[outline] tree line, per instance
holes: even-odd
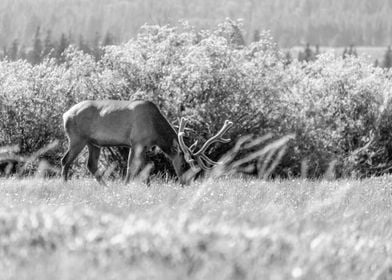
[[[308,42],[303,50],[299,51],[297,57],[298,61],[304,61],[308,62],[316,60],[321,53],[320,46],[316,44],[313,48]],[[380,62],[377,58],[374,62],[374,66],[379,67],[388,68],[392,68],[392,51],[391,46],[388,46],[385,51],[382,59]],[[341,55],[344,59],[352,56],[358,57],[358,53],[355,45],[351,44],[350,46],[345,47]],[[293,59],[293,56],[290,51],[287,51],[285,55],[286,63],[290,63]]]
[[[0,58],[15,61],[19,59],[26,60],[34,65],[41,63],[46,58],[55,58],[58,63],[64,62],[64,52],[71,44],[74,45],[85,53],[93,55],[98,60],[102,54],[102,47],[105,46],[114,44],[115,39],[112,33],[108,32],[103,36],[97,33],[92,41],[87,41],[82,34],[76,40],[72,34],[68,34],[62,33],[59,39],[54,38],[50,29],[45,32],[42,32],[40,27],[37,27],[31,45],[27,47],[26,45],[20,44],[18,39],[14,39],[10,45],[5,45],[0,53]]]
[[[34,65],[41,63],[46,58],[55,58],[59,64],[64,62],[64,52],[71,44],[75,46],[80,50],[87,54],[91,54],[97,61],[102,56],[103,52],[102,47],[115,44],[118,42],[113,34],[109,31],[103,36],[97,33],[91,42],[87,40],[81,34],[76,40],[72,34],[62,33],[58,41],[53,37],[50,29],[43,33],[40,27],[37,27],[32,41],[32,45],[29,49],[24,45],[20,45],[17,38],[8,46],[4,46],[0,55],[0,59],[6,59],[13,61],[20,59],[26,60]],[[299,52],[297,57],[298,61],[314,61],[321,52],[318,43],[313,48],[308,42],[302,51]],[[392,68],[392,51],[391,46],[388,46],[381,62],[377,58],[374,62],[374,65],[379,67]],[[358,55],[355,45],[351,44],[350,46],[345,47],[341,55],[344,58],[351,56],[357,57]],[[235,39],[240,46],[246,44],[243,32],[237,27]],[[290,63],[293,59],[293,55],[288,50],[285,55],[286,63]],[[254,33],[253,41],[256,42],[262,39],[260,33],[257,29]]]
[[[346,46],[351,44],[371,46],[386,46],[392,43],[392,0],[334,0],[324,1],[302,0],[217,0],[212,2],[208,0],[196,0],[192,1],[174,0],[76,0],[69,1],[57,0],[26,0],[22,1],[2,0],[0,4],[0,47],[10,44],[13,40],[18,39],[18,44],[31,48],[31,38],[37,27],[41,26],[43,30],[51,29],[54,37],[59,39],[62,33],[68,34],[81,35],[89,42],[93,41],[96,33],[105,34],[109,29],[120,42],[127,41],[131,38],[136,36],[139,29],[144,23],[161,25],[170,24],[177,24],[178,20],[185,19],[198,29],[209,29],[226,18],[242,18],[245,40],[249,43],[257,30],[271,30],[272,35],[281,47],[289,47],[301,45],[307,42],[324,46]]]

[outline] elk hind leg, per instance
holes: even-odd
[[[61,161],[62,165],[62,171],[61,173],[64,180],[67,181],[68,179],[68,175],[69,169],[72,163],[76,158],[85,146],[86,145],[85,141],[71,141],[69,145],[69,147],[67,151],[63,157]]]
[[[100,154],[100,147],[95,146],[91,144],[88,144],[87,147],[88,147],[89,155],[87,164],[87,168],[99,183],[104,184],[103,180],[102,179],[102,175],[99,173],[98,168],[98,161]]]

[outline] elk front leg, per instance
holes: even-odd
[[[128,158],[128,164],[126,177],[125,182],[127,185],[132,177],[133,180],[136,176],[138,176],[140,172],[145,165],[145,151],[146,149],[141,145],[134,145],[130,150]]]

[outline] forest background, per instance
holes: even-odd
[[[179,20],[185,19],[193,26],[199,29],[211,29],[228,17],[234,19],[243,18],[243,36],[245,43],[257,41],[262,30],[270,30],[273,37],[281,48],[288,49],[293,57],[298,57],[300,51],[297,46],[303,47],[308,43],[322,46],[323,51],[332,47],[337,49],[337,53],[341,54],[345,47],[352,45],[358,46],[358,53],[368,53],[378,65],[384,59],[387,47],[392,41],[392,1],[388,0],[376,0],[372,1],[360,0],[355,1],[341,0],[316,1],[312,0],[266,0],[258,1],[218,0],[213,2],[206,0],[187,1],[183,0],[164,0],[160,1],[148,0],[72,0],[68,1],[58,0],[2,0],[0,4],[0,56],[12,59],[25,58],[34,64],[40,62],[42,57],[54,49],[52,56],[59,56],[69,44],[74,44],[86,52],[99,56],[99,47],[103,45],[118,44],[135,37],[140,27],[145,23],[161,25],[170,24],[177,25]]]

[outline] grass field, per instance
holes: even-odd
[[[156,181],[148,188],[140,183],[133,183],[127,186],[115,182],[104,188],[90,179],[78,179],[65,184],[61,180],[23,179],[0,179],[0,279],[353,279],[392,279],[392,176],[364,180],[314,181],[297,180],[269,182],[251,179],[222,179],[193,184],[183,188],[176,184]]]

